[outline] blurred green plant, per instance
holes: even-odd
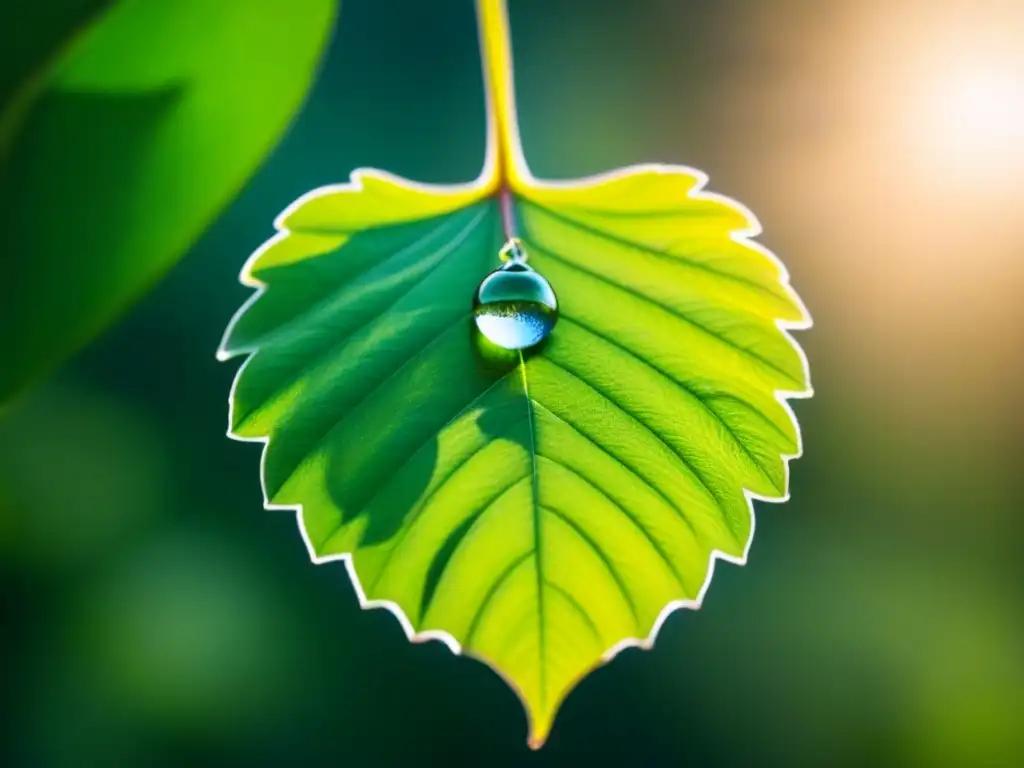
[[[309,88],[336,14],[336,0],[177,0],[123,0],[116,4],[67,0],[53,7],[48,3],[25,4],[18,24],[5,25],[0,41],[5,79],[0,84],[0,221],[6,270],[0,285],[0,315],[5,331],[0,340],[0,401],[5,400],[97,334],[177,261],[238,191],[281,136]]]
[[[193,529],[183,528],[142,543],[124,556],[112,561],[108,573],[84,590],[68,624],[75,642],[62,652],[77,656],[88,683],[133,717],[188,731],[230,731],[253,721],[271,722],[279,711],[277,702],[291,695],[300,662],[288,652],[296,646],[295,631],[297,624],[277,584],[267,579],[241,547],[200,527]]]
[[[0,422],[0,557],[38,574],[61,575],[106,561],[119,544],[138,535],[165,509],[171,488],[168,457],[147,414],[108,394],[79,388],[45,385],[24,398]]]
[[[437,639],[492,666],[515,688],[529,714],[532,746],[544,743],[560,703],[585,675],[626,646],[650,647],[665,616],[674,608],[699,606],[716,557],[742,564],[754,531],[750,499],[788,499],[788,460],[801,454],[799,430],[784,398],[811,394],[806,359],[785,329],[808,327],[811,321],[775,257],[747,239],[761,232],[755,218],[738,203],[703,191],[704,175],[678,166],[639,166],[573,182],[540,182],[526,168],[516,127],[507,21],[502,0],[478,0],[488,90],[489,144],[484,170],[476,182],[461,186],[422,186],[379,171],[356,171],[350,183],[315,190],[292,205],[276,222],[279,233],[254,254],[243,270],[242,283],[259,289],[229,325],[219,356],[248,355],[231,390],[231,435],[266,444],[261,474],[267,508],[299,509],[303,537],[315,562],[344,558],[363,605],[389,607],[412,639]],[[549,278],[560,295],[560,322],[546,342],[526,353],[496,349],[475,332],[471,300],[478,283],[497,266],[501,244],[515,235],[524,243],[532,266]]]

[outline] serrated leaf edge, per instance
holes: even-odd
[[[252,268],[265,251],[292,234],[285,223],[291,214],[313,199],[327,195],[362,192],[364,179],[373,178],[403,185],[419,191],[441,194],[479,192],[480,200],[495,192],[489,160],[479,178],[469,184],[433,185],[414,182],[378,169],[360,168],[351,173],[350,182],[321,186],[301,196],[276,217],[274,225],[277,232],[250,255],[242,268],[239,279],[241,284],[257,289],[232,316],[216,353],[217,359],[223,361],[245,354],[230,389],[227,437],[240,442],[261,443],[260,482],[264,509],[295,511],[298,527],[311,561],[317,565],[338,561],[343,562],[362,609],[384,608],[395,615],[409,642],[440,641],[455,654],[477,659],[496,672],[522,701],[528,721],[531,747],[538,748],[543,743],[533,739],[534,727],[529,704],[515,683],[486,659],[464,650],[454,636],[443,630],[416,631],[402,607],[393,601],[367,598],[352,560],[352,553],[318,556],[310,540],[304,523],[302,505],[273,504],[266,495],[265,464],[271,437],[244,437],[232,431],[236,388],[248,363],[258,350],[249,346],[228,351],[228,341],[236,323],[264,292],[267,285],[252,275]],[[802,429],[789,400],[813,397],[809,365],[805,352],[789,332],[813,327],[813,320],[798,294],[790,289],[790,294],[800,310],[801,319],[793,321],[775,319],[775,325],[799,356],[806,388],[801,390],[774,390],[773,395],[795,425],[797,437],[797,453],[782,455],[785,493],[781,496],[767,496],[743,489],[750,516],[750,531],[741,555],[737,557],[717,549],[712,550],[706,576],[696,598],[671,601],[664,605],[646,638],[627,637],[617,642],[577,679],[569,690],[585,677],[627,648],[652,649],[662,627],[669,616],[679,609],[699,609],[713,578],[716,562],[720,560],[741,566],[746,564],[756,527],[755,500],[772,503],[784,503],[790,499],[790,461],[803,455]],[[535,179],[525,168],[521,168],[523,187],[538,189],[584,189],[637,173],[683,174],[697,179],[686,197],[728,205],[743,214],[751,224],[747,229],[730,231],[730,239],[763,255],[779,269],[779,283],[791,289],[789,273],[784,264],[767,248],[753,239],[763,232],[760,221],[748,208],[732,198],[704,190],[709,176],[688,166],[646,163],[626,167],[572,181]]]
[[[487,140],[485,161],[478,179],[465,184],[437,185],[412,181],[376,168],[359,168],[351,172],[349,182],[320,186],[299,197],[274,219],[276,233],[247,258],[239,277],[241,284],[257,289],[232,316],[217,351],[217,359],[223,361],[245,354],[230,389],[227,436],[237,441],[261,443],[260,480],[264,509],[294,511],[301,536],[313,564],[343,561],[362,609],[384,608],[394,615],[411,643],[439,640],[455,654],[474,658],[493,670],[518,696],[526,713],[530,748],[542,747],[551,725],[538,738],[531,706],[516,682],[482,656],[465,651],[453,635],[440,629],[417,632],[401,606],[393,601],[367,598],[349,553],[321,556],[316,553],[305,528],[302,505],[280,505],[271,503],[266,493],[265,464],[271,438],[239,436],[232,431],[236,386],[257,348],[244,347],[228,351],[227,342],[237,322],[264,292],[266,285],[252,274],[252,268],[264,252],[292,234],[285,223],[293,213],[310,201],[330,194],[362,192],[364,180],[370,178],[403,185],[412,190],[436,194],[477,193],[467,205],[492,196],[505,206],[511,193],[525,196],[529,190],[581,190],[642,172],[691,176],[696,181],[686,194],[688,198],[720,203],[742,213],[750,226],[729,232],[731,240],[763,255],[779,269],[779,283],[786,289],[802,315],[798,320],[774,319],[775,325],[800,358],[804,390],[773,390],[773,396],[795,425],[798,451],[781,455],[784,471],[783,496],[766,496],[742,488],[750,516],[750,531],[739,558],[717,549],[711,551],[706,575],[696,598],[671,601],[663,607],[646,638],[625,637],[606,651],[596,663],[584,670],[566,691],[572,691],[580,681],[629,647],[651,650],[666,619],[678,609],[700,609],[719,560],[742,566],[746,564],[756,529],[755,500],[778,504],[790,500],[790,462],[803,455],[803,432],[789,401],[814,396],[806,353],[789,332],[813,328],[813,319],[797,292],[791,288],[789,272],[779,257],[754,239],[764,232],[759,220],[744,204],[722,194],[705,191],[709,178],[703,171],[677,164],[641,163],[573,180],[541,180],[533,176],[523,154],[517,119],[507,12],[504,0],[476,0],[486,102]]]

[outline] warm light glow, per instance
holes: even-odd
[[[926,424],[937,418],[963,419],[964,429],[984,429],[984,420],[966,415],[983,393],[989,419],[1004,419],[1009,404],[1019,402],[1019,386],[1005,384],[1008,368],[1019,363],[1024,311],[1019,295],[1024,275],[1024,0],[847,0],[831,3],[780,0],[753,4],[762,10],[745,21],[743,44],[757,52],[727,102],[743,108],[722,118],[722,128],[735,130],[728,152],[749,145],[742,164],[758,187],[759,208],[773,236],[788,243],[787,262],[822,317],[817,334],[833,334],[819,343],[841,349],[848,381],[866,381],[873,408],[888,407],[905,422],[913,412]]]
[[[977,171],[1017,173],[1024,171],[1024,62],[1008,62],[1001,65],[975,67],[968,63],[952,74],[937,80],[931,93],[930,126],[934,148],[949,155],[949,159],[961,167],[975,167]]]

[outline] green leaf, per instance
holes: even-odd
[[[267,508],[298,510],[300,528],[314,562],[344,559],[362,604],[390,608],[411,639],[437,639],[490,665],[517,691],[529,715],[531,745],[544,743],[560,703],[583,676],[627,646],[649,647],[670,611],[700,605],[716,558],[743,563],[753,534],[752,498],[781,501],[788,497],[788,460],[801,452],[799,430],[785,398],[810,395],[807,361],[786,330],[811,323],[777,259],[749,238],[761,231],[751,212],[727,198],[704,192],[704,174],[676,166],[644,165],[574,182],[540,182],[525,169],[515,129],[503,7],[497,0],[480,0],[481,29],[489,66],[490,144],[485,170],[475,183],[459,187],[424,186],[373,170],[356,171],[350,183],[318,189],[295,202],[276,222],[278,233],[246,263],[241,280],[259,289],[230,323],[219,356],[247,355],[231,393],[229,435],[265,444],[261,473]],[[477,284],[498,265],[498,251],[512,232],[522,239],[533,267],[550,280],[560,299],[560,318],[546,344],[523,355],[495,350],[475,330],[471,307]]]
[[[190,246],[239,189],[278,140],[307,91],[334,21],[335,0],[175,0],[124,0],[100,15],[101,4],[65,1],[49,20],[45,3],[31,25],[31,40],[4,56],[3,105],[0,109],[0,229],[9,265],[0,287],[0,317],[6,330],[0,343],[0,401],[10,396],[102,330],[142,292],[155,282]],[[24,29],[14,26],[2,34],[14,40]]]
[[[50,70],[64,48],[101,16],[103,11],[113,4],[113,0],[50,0],[46,3],[24,3],[0,34],[0,105],[5,105],[0,111],[0,148],[4,145],[6,135],[15,129],[17,120],[22,116],[22,107],[27,106],[36,95],[39,87],[44,84]]]

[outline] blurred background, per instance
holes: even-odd
[[[1024,766],[1024,582],[1021,436],[1024,430],[1024,8],[1020,0],[607,0],[509,0],[525,156],[538,177],[568,178],[642,161],[684,162],[709,172],[711,189],[741,200],[762,218],[765,244],[782,257],[817,324],[797,338],[808,350],[816,396],[794,407],[803,424],[806,456],[792,464],[792,502],[758,507],[758,533],[746,568],[720,564],[702,610],[673,614],[652,652],[629,650],[585,680],[569,698],[543,751],[527,750],[525,717],[513,693],[490,670],[435,643],[411,646],[389,612],[360,610],[342,564],[311,565],[291,513],[263,511],[258,476],[259,446],[228,441],[226,397],[237,363],[218,364],[213,356],[225,324],[250,292],[236,282],[245,257],[272,233],[272,217],[303,192],[370,165],[430,183],[475,179],[484,155],[484,116],[474,15],[471,0],[343,0],[338,27],[309,100],[278,148],[231,206],[171,273],[109,332],[0,415],[0,591],[2,595],[0,764],[13,766],[346,764],[574,765],[589,760],[648,766]]]

